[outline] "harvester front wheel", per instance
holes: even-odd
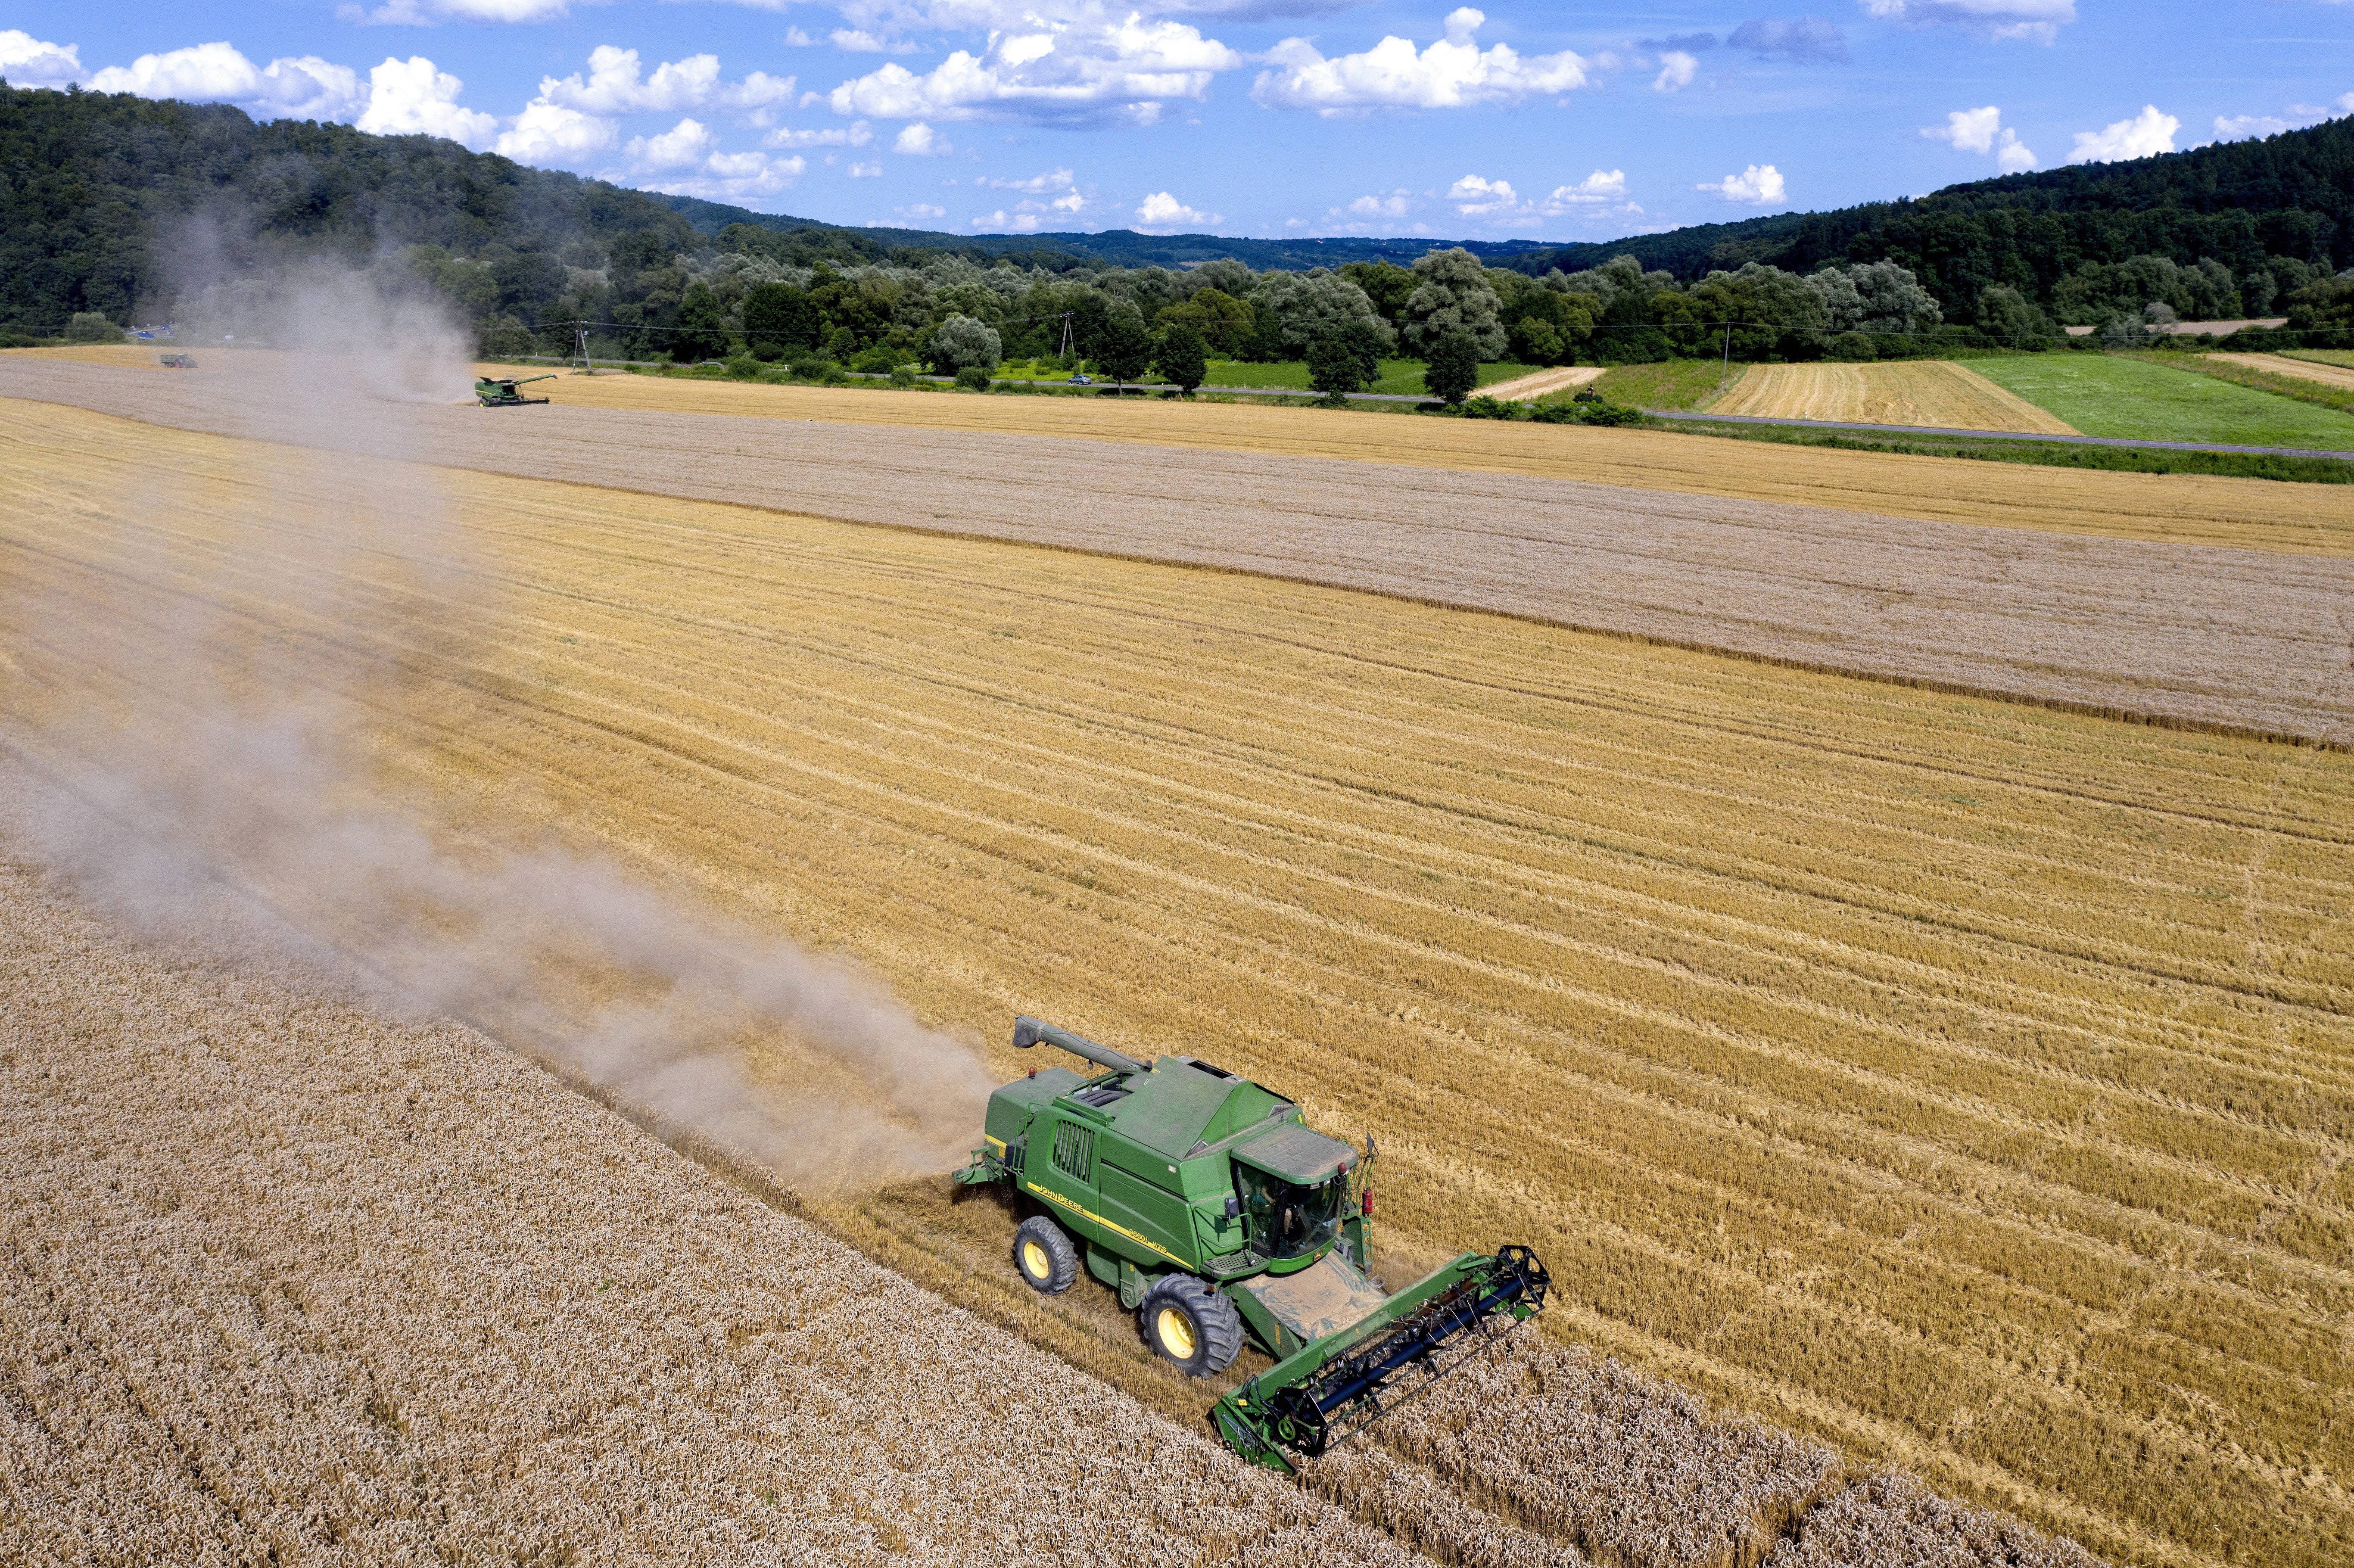
[[[1193,1377],[1210,1376],[1227,1368],[1238,1353],[1243,1342],[1243,1327],[1237,1308],[1222,1293],[1193,1276],[1172,1274],[1161,1279],[1149,1288],[1139,1308],[1139,1321],[1147,1340],[1154,1351]]]
[[[1034,1214],[1019,1226],[1012,1248],[1014,1265],[1025,1282],[1041,1294],[1059,1294],[1068,1289],[1076,1278],[1079,1264],[1076,1247],[1067,1234],[1049,1217]]]

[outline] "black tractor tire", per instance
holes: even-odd
[[[1019,1225],[1012,1247],[1012,1256],[1018,1273],[1033,1289],[1052,1296],[1068,1290],[1078,1277],[1079,1259],[1076,1245],[1061,1226],[1045,1215],[1034,1215]]]
[[[1239,1311],[1229,1298],[1197,1277],[1172,1273],[1150,1286],[1137,1311],[1140,1327],[1152,1351],[1191,1376],[1208,1377],[1223,1371],[1236,1358],[1245,1340]]]

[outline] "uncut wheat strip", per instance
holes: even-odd
[[[2066,1537],[2050,1537],[2004,1515],[1937,1498],[1909,1475],[1880,1473],[1860,1480],[1804,1517],[1794,1538],[1779,1546],[1767,1561],[1767,1568],[1861,1568],[1865,1565],[1904,1564],[1908,1568],[2102,1568],[2100,1560]]]
[[[1396,510],[1394,480],[1370,489],[1349,513],[1298,517],[1280,561],[1266,557],[1265,529],[1224,521],[1231,544],[1195,543],[1208,518],[1237,493],[1228,484],[1185,501],[1199,477],[1179,469],[1150,487],[1157,497],[1149,505],[1126,490],[1123,502],[1073,522],[1079,532],[1066,538],[1054,531],[1064,524],[1033,517],[1022,528],[1048,530],[1041,542],[1147,556],[1190,559],[1390,592],[1397,579],[1363,563],[1384,558],[1405,573],[1415,595],[1564,620],[1547,588],[1532,588],[1555,575],[1516,558],[1526,552],[1596,551],[1592,561],[1560,579],[1585,602],[1606,607],[1611,628],[1716,646],[1755,635],[1769,654],[1792,628],[1819,620],[1837,602],[1841,667],[1880,673],[1934,668],[1936,680],[1964,685],[2007,683],[2038,698],[2139,711],[2153,702],[2191,716],[2237,714],[2258,727],[2304,725],[2311,699],[2289,689],[2306,679],[2291,646],[2307,597],[2284,588],[2277,556],[2236,572],[2217,557],[2201,560],[2202,598],[2190,617],[2199,634],[2187,641],[2173,616],[2144,613],[2150,594],[2088,593],[2075,557],[2092,544],[2073,545],[2067,567],[2028,549],[2016,535],[1981,572],[2003,578],[2004,588],[1946,594],[1931,619],[1919,597],[1970,560],[1984,540],[1966,537],[1903,567],[1890,555],[1888,568],[1910,585],[1868,603],[1845,587],[1872,556],[1905,549],[1884,526],[1841,544],[1842,567],[1803,587],[1782,567],[1744,579],[1736,598],[1747,613],[1702,616],[1689,609],[1693,566],[1666,568],[1661,528],[1646,526],[1647,554],[1625,555],[1595,530],[1596,497],[1551,514],[1569,534],[1541,538],[1526,528],[1490,527],[1476,553],[1468,543],[1444,545],[1431,535],[1423,507]],[[875,508],[898,486],[933,483],[903,444],[863,461],[884,467],[838,500],[820,503],[805,486],[834,483],[841,470],[832,464],[789,477],[805,508],[867,521],[901,521]],[[1250,482],[1268,487],[1265,502],[1293,510],[1351,482],[1341,473],[1319,485],[1288,473]],[[1680,539],[1740,542],[1720,568],[1741,574],[1755,546],[1734,524],[1696,518],[1676,526]],[[2230,630],[2217,618],[2227,597],[2248,593],[2264,599],[2272,608]],[[918,502],[918,508],[972,508],[975,470],[968,462],[959,472],[956,501]],[[1018,488],[1033,468],[994,451],[981,466]],[[2112,665],[2121,638],[2135,646],[2141,676],[2119,688]],[[980,532],[1005,531],[998,520],[1023,514],[1011,493],[1001,506],[981,505]],[[1656,493],[1623,493],[1610,504],[1662,517]],[[2170,695],[2152,699],[2147,674],[2158,660],[2172,661]],[[1780,520],[1811,536],[1834,524],[1829,515]],[[2109,575],[2147,573],[2147,558],[2129,555],[2114,563]],[[2237,657],[2232,638],[2262,640],[2269,652]],[[2271,672],[2260,692],[2234,673],[2255,669]],[[1824,647],[1793,645],[1803,661],[1821,663]],[[2028,615],[2021,594],[2058,596]],[[1394,546],[1370,545],[1368,529],[1395,534]],[[2041,650],[2024,662],[2005,651],[2015,645]],[[2102,638],[2085,633],[2088,616],[2111,628]],[[2339,721],[2312,708],[2308,717],[2325,729]],[[1397,511],[1394,522],[1369,522],[1386,508]],[[1796,546],[1794,534],[1783,541],[1778,560]],[[1967,622],[1977,628],[1956,641],[1956,630]],[[1696,544],[1704,556],[1722,546]],[[1145,536],[1161,529],[1161,545]],[[897,465],[898,480],[882,479]]]
[[[1788,1521],[1837,1482],[1839,1464],[1830,1451],[1747,1422],[1726,1422],[1681,1392],[1579,1351],[1523,1343],[1515,1351],[1462,1369],[1376,1429],[1383,1443],[1572,1541],[1598,1562],[1633,1568],[1699,1563],[1744,1568],[1761,1558]]]
[[[1429,1471],[1367,1441],[1352,1441],[1303,1465],[1301,1480],[1313,1492],[1380,1526],[1394,1538],[1437,1562],[1465,1568],[1585,1568],[1585,1558],[1568,1543],[1527,1531],[1471,1504],[1458,1492],[1447,1490]]]

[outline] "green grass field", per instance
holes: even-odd
[[[2285,356],[2341,366],[2354,367],[2354,351],[2322,349],[2296,349],[2282,351]]]
[[[1209,363],[1204,388],[1258,388],[1308,390],[1310,385],[1306,362],[1254,363],[1214,360]],[[1384,360],[1380,378],[1368,391],[1416,396],[1425,392],[1422,362],[1407,359]],[[1049,362],[1009,362],[995,372],[1000,379],[1063,382],[1071,373]],[[1483,387],[1532,373],[1542,367],[1506,363],[1480,366],[1479,384]]]
[[[2354,451],[2354,416],[2192,372],[2113,355],[2069,353],[1973,358],[1969,368],[2092,436]]]
[[[1738,383],[1749,366],[1744,362],[1734,362],[1728,367],[1716,359],[1686,359],[1617,366],[1606,370],[1595,385],[1595,389],[1611,402],[1640,408],[1691,411],[1705,411],[1724,388]]]

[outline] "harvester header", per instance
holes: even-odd
[[[1287,1452],[1314,1455],[1378,1414],[1402,1378],[1438,1375],[1543,1307],[1550,1278],[1525,1246],[1463,1255],[1393,1295],[1370,1272],[1372,1139],[1361,1150],[1309,1128],[1296,1105],[1284,1096],[1191,1055],[1163,1054],[1148,1063],[1032,1017],[1015,1022],[1014,1047],[1053,1044],[1098,1069],[1091,1077],[1059,1066],[1038,1069],[992,1093],[982,1144],[958,1181],[1006,1185],[1028,1213],[1013,1237],[1013,1263],[1029,1285],[1044,1294],[1069,1289],[1081,1267],[1118,1291],[1154,1351],[1195,1377],[1223,1372],[1249,1340],[1277,1361],[1218,1404],[1211,1418],[1223,1439],[1246,1459],[1288,1470]]]

